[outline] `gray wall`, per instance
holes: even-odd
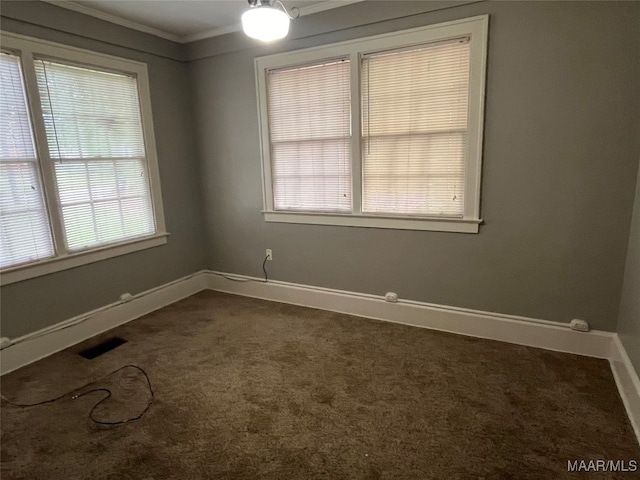
[[[596,328],[614,331],[618,316],[640,146],[640,29],[640,5],[631,3],[577,3],[395,2],[356,4],[294,21],[289,42],[259,48],[238,33],[183,46],[40,2],[2,2],[2,29],[133,59],[148,63],[165,211],[170,237],[167,245],[2,287],[2,336],[16,337],[114,301],[124,292],[139,292],[205,268],[259,276],[265,248],[273,248],[275,260],[268,265],[271,278],[313,285],[378,294],[392,289],[403,298],[562,321],[583,317]],[[483,179],[482,214],[485,222],[479,235],[264,223],[263,217],[253,57],[487,13],[491,15]],[[622,305],[621,333],[637,360],[637,326],[629,322],[627,293]]]
[[[2,336],[15,337],[50,325],[115,301],[124,292],[137,293],[192,273],[204,267],[203,233],[201,223],[201,203],[199,197],[199,178],[196,154],[194,146],[192,105],[186,64],[170,59],[182,55],[182,47],[148,35],[136,32],[40,2],[3,2],[1,25],[2,30],[23,34],[132,59],[148,63],[155,132],[167,229],[171,234],[166,245],[1,287],[2,319],[1,324]],[[66,30],[75,31],[74,35],[66,34]],[[129,49],[126,45],[135,46],[138,50]]]
[[[640,372],[640,168],[639,166],[631,230],[628,247],[618,325],[618,334],[637,372]]]
[[[567,322],[574,318],[586,319],[596,329],[612,330],[616,328],[640,145],[640,50],[640,5],[631,3],[505,2],[452,5],[439,1],[437,11],[418,13],[419,9],[435,9],[429,2],[379,2],[350,6],[301,19],[314,35],[290,40],[276,46],[254,47],[239,34],[192,44],[189,50],[194,91],[203,187],[208,266],[215,270],[260,276],[265,247],[274,250],[274,261],[268,264],[272,279],[375,294],[396,290],[401,298]],[[489,13],[490,27],[482,198],[483,225],[478,235],[265,223],[262,216],[261,177],[253,62],[255,56]],[[402,18],[381,21],[380,13]]]

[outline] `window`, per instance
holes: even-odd
[[[146,157],[142,131],[136,78],[132,76],[79,67],[42,59],[37,59],[35,66],[47,139],[49,155],[53,162],[66,242],[70,252],[134,237],[152,234],[155,229],[146,169]]]
[[[274,208],[278,210],[351,211],[350,88],[350,72],[348,60],[339,59],[312,65],[270,71],[268,75],[269,95],[269,119],[272,151]]]
[[[33,134],[23,86],[24,84],[19,56],[1,52],[0,57],[0,227],[1,254],[0,267],[6,267],[31,262],[51,257],[54,253],[53,245],[33,138]]]
[[[361,81],[363,121],[363,212],[459,217],[463,216],[464,188],[465,147],[467,121],[469,68],[469,41],[465,39],[444,44],[426,45],[411,50],[389,51],[363,56]]]
[[[14,35],[2,34],[0,102],[2,128],[0,138],[0,259],[3,270],[0,279],[4,284],[166,243],[150,109],[147,74],[145,64],[102,55]]]
[[[488,17],[483,16],[304,50],[258,58],[256,62],[264,178],[265,221],[478,233],[479,215],[485,65]]]

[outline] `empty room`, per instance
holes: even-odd
[[[632,479],[640,473],[640,3],[619,1],[137,0],[46,1],[2,0],[0,11],[0,474],[2,480],[323,479]]]

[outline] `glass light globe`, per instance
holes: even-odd
[[[242,27],[246,35],[252,38],[265,42],[269,42],[283,38],[288,34],[290,19],[283,11],[269,6],[259,6],[246,11],[241,18]]]

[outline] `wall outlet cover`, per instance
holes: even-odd
[[[385,295],[385,299],[387,302],[391,302],[394,303],[398,301],[398,294],[394,292],[387,292]]]
[[[573,319],[570,323],[570,327],[572,330],[584,332],[588,332],[590,328],[589,327],[588,323],[584,320],[578,319]]]

